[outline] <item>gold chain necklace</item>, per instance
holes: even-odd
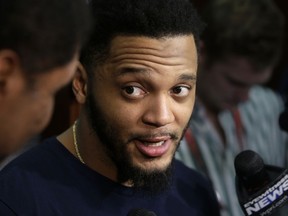
[[[79,151],[78,145],[77,142],[76,131],[77,121],[75,121],[73,125],[73,132],[74,146],[76,153],[77,156],[80,161],[84,164],[85,164],[84,160],[83,160]]]

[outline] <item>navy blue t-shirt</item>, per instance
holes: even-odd
[[[175,161],[171,187],[165,192],[153,197],[144,195],[140,191],[133,188],[123,186],[99,174],[83,164],[77,159],[55,138],[50,138],[45,142],[28,151],[16,159],[0,172],[0,216],[7,216],[13,215],[30,216],[126,216],[131,209],[138,208],[143,208],[154,212],[158,216],[215,216],[219,215],[218,205],[215,196],[214,192],[209,181],[200,174],[186,167],[178,161]]]

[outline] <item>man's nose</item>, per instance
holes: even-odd
[[[160,95],[152,97],[147,103],[147,107],[146,111],[143,116],[143,121],[145,124],[152,125],[158,127],[160,127],[169,124],[175,120],[175,117],[173,111],[173,102],[169,95],[163,94],[165,95]]]

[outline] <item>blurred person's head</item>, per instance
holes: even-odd
[[[94,31],[81,56],[81,62],[84,66],[72,83],[77,100],[84,106],[78,123],[86,122],[87,127],[84,131],[89,131],[88,135],[79,138],[78,142],[82,149],[84,145],[90,145],[90,150],[84,157],[95,147],[97,156],[93,155],[93,159],[97,158],[98,171],[116,181],[123,183],[129,182],[134,186],[145,186],[157,191],[166,186],[167,175],[174,155],[180,140],[191,116],[195,98],[195,88],[197,72],[197,45],[200,31],[203,25],[189,1],[183,0],[92,0],[91,5],[94,18]]]
[[[230,109],[234,107],[238,104],[248,99],[248,94],[251,86],[267,82],[271,76],[274,68],[280,56],[284,26],[284,19],[280,11],[274,4],[272,0],[260,0],[256,1],[246,0],[208,0],[201,14],[207,26],[203,35],[201,44],[200,73],[198,77],[197,88],[197,94],[202,102],[206,105],[209,110],[216,113],[224,109]]]
[[[17,150],[32,137],[41,131],[48,123],[53,109],[54,95],[59,89],[68,83],[71,79],[78,63],[78,58],[80,50],[86,39],[89,29],[90,23],[88,9],[85,0],[0,0],[0,109],[0,159],[12,153]]]

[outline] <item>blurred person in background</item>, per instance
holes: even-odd
[[[21,151],[30,140],[43,130],[48,123],[53,109],[54,100],[54,96],[56,92],[71,81],[78,64],[79,53],[89,33],[90,23],[89,11],[84,0],[24,0],[0,0],[0,113],[0,168]]]
[[[207,26],[201,39],[199,67],[199,73],[197,81],[196,100],[191,122],[176,156],[184,162],[187,166],[198,169],[211,178],[217,193],[222,210],[222,215],[236,216],[243,215],[236,195],[234,161],[235,156],[244,149],[252,149],[261,155],[266,163],[285,168],[287,143],[287,134],[280,129],[278,121],[280,114],[284,108],[284,104],[282,98],[270,89],[263,86],[270,78],[281,53],[281,48],[283,37],[284,19],[281,13],[271,0],[261,0],[257,1],[245,0],[211,0],[206,2],[201,14]]]

